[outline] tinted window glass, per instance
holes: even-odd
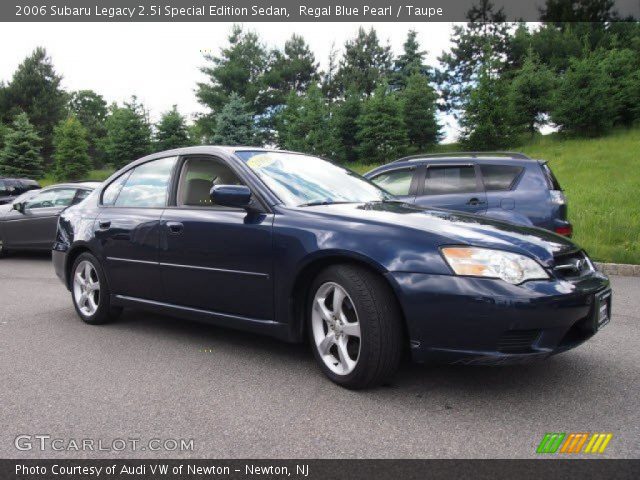
[[[176,157],[170,157],[149,162],[136,167],[126,181],[115,201],[115,206],[120,207],[165,207],[168,193],[168,186],[173,167],[176,161]]]
[[[92,192],[89,190],[79,189],[73,202],[74,205],[79,203],[87,197]]]
[[[58,189],[48,190],[37,194],[30,200],[26,202],[26,208],[33,209],[55,207],[65,207],[70,205],[75,195],[76,190],[72,188],[62,188]]]
[[[185,163],[182,169],[178,190],[178,205],[183,206],[214,206],[210,196],[210,191],[213,185],[240,185],[244,184],[240,180],[230,168],[222,162],[212,158],[190,158]]]
[[[481,165],[480,167],[486,192],[487,191],[505,191],[511,189],[515,181],[522,171],[521,167],[505,165]]]
[[[427,168],[427,174],[425,180],[424,193],[430,195],[447,194],[473,192],[477,191],[477,187],[474,166],[444,166],[442,167],[431,167]]]
[[[562,190],[561,186],[550,168],[545,162],[541,167],[542,168],[548,183],[550,190]]]
[[[372,181],[382,188],[395,195],[409,195],[410,187],[413,176],[413,170],[404,169],[402,170],[397,170],[383,173],[373,178]]]
[[[2,180],[0,180],[0,195],[6,195],[7,193],[7,189],[4,181]]]

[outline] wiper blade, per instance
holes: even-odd
[[[323,205],[344,204],[348,203],[352,203],[354,202],[342,201],[336,201],[325,200],[321,201],[314,201],[298,205],[298,207],[316,206]]]

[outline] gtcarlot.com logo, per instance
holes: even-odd
[[[604,453],[613,436],[612,433],[589,433],[582,432],[580,433],[546,433],[543,438],[538,447],[535,453],[542,454],[575,454],[579,453],[594,454],[600,454]]]

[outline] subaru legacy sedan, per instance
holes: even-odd
[[[570,240],[545,230],[515,225],[478,216],[416,206],[397,199],[355,173],[320,158],[296,153],[251,148],[202,146],[157,153],[133,162],[116,173],[82,203],[61,213],[53,255],[56,273],[70,291],[77,314],[87,324],[101,324],[116,317],[124,307],[133,307],[265,334],[290,342],[309,341],[320,369],[333,381],[348,388],[365,388],[387,381],[397,369],[403,352],[410,352],[415,361],[434,360],[462,364],[495,364],[527,362],[575,347],[595,334],[610,319],[611,293],[608,279],[596,270],[586,253]]]

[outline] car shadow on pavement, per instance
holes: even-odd
[[[373,391],[377,395],[393,397],[404,394],[410,394],[418,398],[426,397],[436,392],[446,396],[457,397],[468,395],[496,399],[500,397],[507,398],[515,392],[521,397],[536,396],[542,391],[554,386],[574,390],[588,387],[591,378],[589,373],[598,368],[598,361],[582,351],[578,349],[529,364],[505,366],[474,366],[412,363],[407,353],[396,377],[387,385],[357,393],[366,395]],[[328,382],[317,367],[308,344],[289,344],[269,337],[136,310],[126,310],[121,319],[107,327],[134,331],[139,334],[149,334],[157,338],[166,336],[185,344],[192,350],[210,349],[226,356],[236,356],[249,366],[254,360],[257,366],[267,362],[275,367],[284,368],[303,379],[311,374],[317,375],[320,382]],[[346,391],[339,387],[333,386],[339,391]]]

